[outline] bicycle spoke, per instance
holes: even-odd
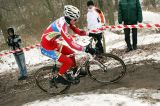
[[[45,92],[49,93],[50,94],[59,94],[64,93],[68,88],[69,90],[70,85],[64,85],[60,83],[55,84],[55,83],[51,81],[54,76],[55,73],[52,73],[51,70],[53,67],[54,66],[46,66],[48,67],[44,67],[40,69],[35,73],[35,77],[36,83],[39,88]]]

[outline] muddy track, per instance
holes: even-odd
[[[147,62],[149,63],[140,66],[136,65],[127,65],[127,73],[125,77],[119,82],[115,84],[107,85],[102,85],[97,83],[93,81],[88,77],[82,78],[80,84],[76,86],[72,86],[70,90],[67,92],[68,94],[82,92],[87,92],[92,91],[98,89],[114,89],[122,87],[132,88],[136,89],[140,88],[144,88],[159,89],[160,87],[160,64],[155,63],[151,63]],[[19,106],[25,103],[30,102],[37,100],[42,100],[47,99],[52,97],[52,95],[48,95],[41,91],[35,84],[34,77],[33,78],[34,72],[34,70],[32,73],[30,73],[28,80],[24,81],[21,81],[17,82],[17,78],[16,77],[12,77],[10,76],[14,76],[14,72],[13,75],[1,75],[0,84],[1,84],[0,89],[0,105],[3,106]]]
[[[133,89],[145,88],[152,89],[159,89],[160,91],[160,63],[156,63],[155,64],[153,60],[147,60],[139,62],[138,62],[127,65],[127,73],[125,77],[119,82],[114,84],[108,85],[102,85],[95,82],[88,77],[82,78],[80,84],[76,86],[71,86],[71,88],[67,93],[69,94],[81,92],[86,92],[93,91],[99,89],[105,89],[109,90],[118,88],[125,87]],[[31,70],[29,74],[29,78],[25,81],[17,81],[17,73],[8,73],[1,75],[0,73],[0,106],[20,106],[23,104],[37,100],[44,100],[52,97],[52,95],[48,95],[42,91],[37,87],[35,83],[34,78],[35,69],[37,69],[41,67],[42,66],[34,66],[34,70],[32,65]],[[140,46],[139,49],[141,49],[134,52],[138,53],[145,52],[150,52],[147,54],[151,54],[155,52],[160,50],[160,44],[152,44],[150,45]],[[122,58],[128,55],[124,53],[124,50],[113,50],[112,53],[117,54],[117,55],[122,57]],[[136,65],[138,64],[144,64],[142,65]]]

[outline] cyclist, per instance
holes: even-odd
[[[80,12],[78,8],[71,5],[67,5],[65,6],[64,7],[64,16],[54,21],[44,32],[41,39],[41,53],[49,57],[62,63],[61,68],[60,66],[59,71],[57,77],[53,78],[53,82],[54,81],[58,83],[68,84],[68,81],[65,80],[64,73],[72,67],[75,67],[76,69],[76,65],[75,56],[69,57],[67,57],[67,55],[72,54],[74,54],[74,51],[68,47],[57,42],[57,39],[61,37],[65,40],[70,47],[79,51],[83,51],[88,52],[93,54],[96,51],[88,47],[84,47],[80,45],[79,45],[75,42],[73,40],[69,35],[68,32],[68,28],[72,29],[75,33],[79,35],[84,36],[88,35],[88,32],[84,31],[81,30],[74,25],[77,20],[78,20],[80,16]]]

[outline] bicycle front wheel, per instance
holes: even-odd
[[[53,68],[53,66],[45,66],[47,67],[43,67],[36,71],[35,75],[36,85],[43,91],[49,94],[56,95],[66,93],[64,92],[70,88],[70,85],[65,85],[58,83],[57,86],[54,86],[54,83],[51,82],[51,80],[58,71],[59,70],[54,70],[53,72],[51,71]]]
[[[94,80],[100,83],[107,84],[114,83],[122,79],[124,76],[126,72],[126,66],[124,62],[118,57],[112,54],[110,54],[104,53],[104,54],[97,56],[93,61],[89,61],[87,65],[86,64],[86,68],[88,71],[89,76]]]

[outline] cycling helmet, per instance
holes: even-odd
[[[64,6],[64,15],[69,18],[72,19],[78,19],[80,16],[80,12],[78,8],[71,5],[68,5]]]

